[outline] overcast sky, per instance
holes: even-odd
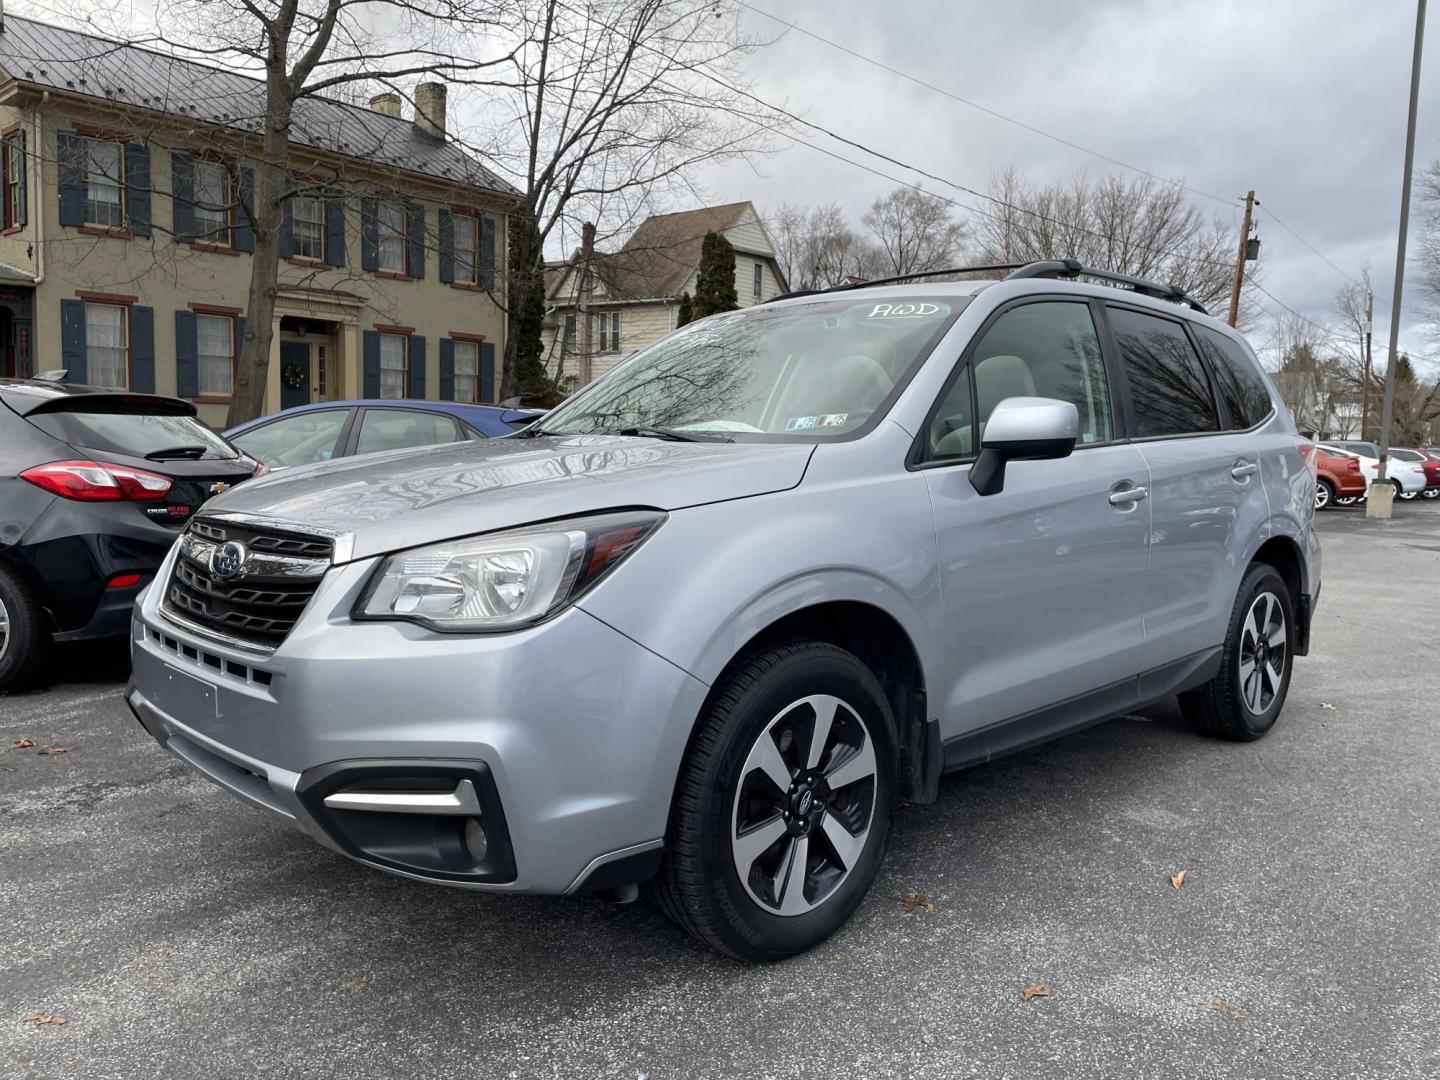
[[[1324,320],[1342,276],[1269,218],[1268,208],[1344,271],[1355,276],[1368,261],[1375,285],[1377,362],[1388,335],[1415,5],[1411,0],[1241,2],[1237,0],[1088,0],[1084,3],[1055,0],[913,0],[886,4],[857,0],[750,0],[757,7],[975,102],[1114,158],[1226,198],[1257,192],[1266,289],[1297,311]],[[747,62],[756,93],[856,140],[962,184],[985,191],[992,171],[1008,160],[1043,179],[1116,171],[1116,166],[917,86],[757,15],[747,16],[755,34],[778,38]],[[759,163],[760,177],[741,165],[714,170],[703,178],[717,201],[750,199],[763,209],[786,200],[841,203],[855,218],[892,183],[795,145]],[[1440,156],[1440,45],[1432,22],[1430,62],[1422,79],[1416,166]],[[1440,356],[1440,345],[1418,331],[1413,303],[1402,319],[1402,346]],[[1234,219],[1237,239],[1240,211],[1194,195],[1204,210]],[[925,179],[925,187],[971,204],[975,200]],[[892,173],[895,168],[869,158],[866,163]],[[859,152],[827,143],[852,158]]]

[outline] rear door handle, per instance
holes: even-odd
[[[1121,506],[1131,505],[1145,499],[1148,495],[1148,488],[1136,486],[1112,491],[1109,495],[1109,501],[1112,505]]]
[[[1257,472],[1258,467],[1255,463],[1241,461],[1235,464],[1230,471],[1232,478],[1239,480],[1250,476]]]

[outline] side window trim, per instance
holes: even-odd
[[[1088,309],[1101,347],[1102,366],[1107,382],[1112,437],[1104,442],[1077,443],[1074,452],[1128,442],[1128,385],[1117,381],[1112,362],[1119,367],[1118,348],[1114,347],[1108,324],[1103,318],[1104,300],[1061,293],[1027,295],[1004,303],[992,311],[966,344],[945,383],[931,405],[906,459],[906,468],[911,471],[972,464],[979,452],[978,405],[973,370],[973,354],[999,319],[1015,309],[1038,303],[1065,303],[1083,305]],[[929,431],[963,367],[970,382],[972,444],[976,452],[965,458],[931,459],[928,444]],[[1121,387],[1125,388],[1124,404],[1116,403]],[[1115,356],[1108,355],[1113,347]]]
[[[1106,336],[1114,345],[1115,357],[1124,389],[1124,398],[1126,441],[1143,443],[1172,440],[1214,437],[1234,433],[1224,429],[1224,410],[1215,385],[1213,375],[1201,349],[1197,345],[1186,318],[1139,305],[1106,299],[1101,302],[1106,309]],[[1128,434],[1138,430],[1128,375],[1120,355],[1118,340],[1114,335],[1108,317],[1109,309],[1127,310],[1164,321],[1181,324],[1183,334],[1196,356],[1207,381],[1207,388],[1219,430],[1148,436]]]

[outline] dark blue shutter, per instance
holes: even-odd
[[[331,266],[345,266],[345,200],[339,191],[332,191],[327,194],[327,200],[325,204],[326,222],[325,261]]]
[[[28,158],[26,148],[26,131],[22,128],[15,136],[12,142],[12,153],[19,154],[19,163],[17,201],[17,224],[24,225],[28,223]]]
[[[438,210],[438,276],[441,283],[450,283],[454,281],[454,224],[451,211],[443,207]]]
[[[238,195],[232,218],[234,225],[234,246],[236,250],[253,253],[255,244],[254,232],[249,211],[254,202],[254,173],[252,168],[242,168],[238,170]]]
[[[449,338],[440,338],[439,343],[439,361],[438,400],[445,401],[455,401],[454,380],[454,341]]]
[[[409,383],[408,396],[418,399],[426,399],[426,340],[423,336],[411,335],[408,340],[409,348]]]
[[[124,145],[126,195],[128,212],[128,225],[132,234],[139,236],[151,236],[151,186],[149,149],[143,142],[133,141]]]
[[[362,397],[370,399],[380,398],[380,334],[375,331],[364,331],[362,335]]]
[[[237,316],[234,321],[235,326],[234,333],[234,364],[232,368],[232,393],[234,386],[234,372],[238,370],[243,352],[246,324],[245,316]]]
[[[495,403],[495,345],[490,342],[484,342],[480,344],[479,401],[487,403]]]
[[[187,310],[177,310],[175,314],[175,337],[177,397],[198,397],[198,336],[196,314]]]
[[[407,272],[410,277],[417,279],[423,279],[425,275],[425,209],[423,203],[411,202],[406,206],[407,218]]]
[[[132,306],[130,310],[130,342],[131,366],[130,389],[138,393],[154,393],[156,387],[155,368],[154,321],[154,308],[143,306]]]
[[[171,153],[171,185],[173,212],[172,229],[176,241],[185,242],[194,239],[195,232],[193,160],[189,154],[176,151]]]
[[[84,302],[80,300],[61,300],[61,366],[68,372],[67,381],[72,384],[85,384],[88,376],[85,312]]]
[[[495,248],[495,220],[488,215],[482,218],[480,233],[480,250],[479,257],[480,263],[479,284],[487,290],[493,290],[495,286],[496,253]]]
[[[293,197],[287,197],[282,204],[282,213],[278,247],[278,254],[280,258],[291,258],[294,254],[294,222]]]
[[[378,238],[378,207],[376,199],[361,199],[361,210],[362,270],[373,272],[379,269]]]
[[[80,226],[84,224],[86,211],[85,154],[85,141],[78,136],[60,131],[57,136],[58,185],[59,197],[59,221],[62,226]]]

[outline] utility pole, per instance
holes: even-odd
[[[1394,491],[1387,478],[1387,459],[1392,428],[1394,396],[1410,203],[1426,4],[1426,0],[1418,0],[1409,103],[1409,110],[1403,172],[1396,264],[1389,338],[1389,350],[1382,410],[1377,477],[1370,490],[1366,505],[1366,518],[1388,519],[1392,516]]]
[[[582,237],[578,288],[577,319],[578,384],[581,389],[592,381],[592,369],[593,345],[590,311],[593,288],[592,262],[594,249],[595,227],[593,223],[586,222],[582,226]]]
[[[1241,233],[1227,321],[1232,328],[1236,325],[1245,266],[1247,260],[1253,210],[1255,202],[1255,192],[1251,190],[1246,194],[1245,210]]]
[[[1364,441],[1367,437],[1370,394],[1370,387],[1372,372],[1373,290],[1367,288],[1367,302],[1365,324],[1363,329],[1362,352],[1362,422],[1359,438]]]

